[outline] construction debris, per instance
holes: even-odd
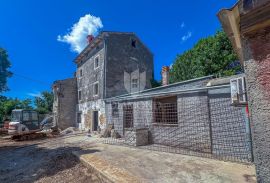
[[[103,138],[111,137],[111,130],[113,129],[113,125],[108,125],[108,127],[101,131],[101,133],[100,137]]]
[[[115,139],[121,138],[120,134],[115,130],[113,128],[111,131],[111,137],[113,138],[117,138]]]
[[[71,127],[67,128],[59,133],[62,135],[73,134],[74,134],[79,131],[78,130],[78,129],[74,127]]]

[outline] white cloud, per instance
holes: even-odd
[[[182,22],[180,26],[182,28],[186,27],[185,26],[185,22]]]
[[[103,25],[101,19],[98,17],[93,16],[89,14],[84,15],[86,16],[80,17],[80,18],[78,22],[73,25],[70,32],[65,35],[61,36],[62,35],[58,35],[57,39],[58,41],[67,43],[71,45],[71,50],[75,52],[79,53],[85,48],[87,44],[87,40],[86,39],[87,35],[93,35],[97,34],[98,30],[103,27]]]
[[[192,34],[192,32],[188,31],[190,32],[186,32],[188,33],[183,36],[182,37],[181,39],[183,42],[189,40],[187,39],[191,38]]]
[[[34,97],[41,97],[42,96],[40,92],[31,92],[26,94],[29,96]]]

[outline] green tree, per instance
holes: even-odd
[[[36,105],[36,110],[41,114],[49,113],[52,112],[53,104],[54,97],[52,92],[45,91],[41,93],[41,97],[35,97],[34,101],[35,107]]]
[[[222,31],[218,31],[215,35],[207,38],[202,39],[191,49],[185,52],[181,55],[177,55],[176,59],[174,63],[170,72],[170,81],[171,83],[200,77],[215,74],[213,75],[226,76],[233,75],[241,71],[242,69],[240,65],[232,64],[238,60],[236,55],[230,42],[226,34]]]
[[[158,81],[154,79],[153,79],[150,81],[151,83],[152,88],[155,88],[161,86],[161,81]]]
[[[8,70],[11,66],[11,64],[8,58],[8,55],[6,51],[2,48],[0,48],[0,93],[1,93],[8,90],[7,81],[8,78],[12,76],[12,73]]]
[[[20,100],[16,98],[15,99],[9,98],[2,96],[0,96],[0,121],[1,121],[5,118],[9,118],[11,114],[12,110],[17,109],[33,109],[31,105],[32,102],[31,99]]]

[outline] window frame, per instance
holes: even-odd
[[[131,39],[131,47],[133,48],[137,48],[137,40],[135,39]]]
[[[132,79],[131,80],[131,85],[132,89],[137,89],[139,84],[138,79],[136,78]],[[136,80],[136,83],[132,82],[135,80]],[[133,86],[136,85],[136,87]]]
[[[154,98],[152,101],[152,107],[153,105],[152,112],[154,117],[153,118],[153,122],[151,123],[155,126],[161,126],[178,127],[179,125],[179,120],[178,107],[177,96],[170,96],[172,97],[168,97]],[[169,99],[170,100],[176,100],[174,101],[165,101]],[[173,121],[168,121],[168,119]]]
[[[100,56],[98,54],[95,58],[94,56],[94,70],[98,69],[100,66]],[[96,65],[96,59],[98,59],[98,65]]]
[[[80,68],[79,71],[78,75],[80,76],[77,78],[82,78],[83,76],[83,70],[84,69]]]
[[[93,96],[98,96],[99,94],[99,82],[97,81],[93,83]],[[97,93],[95,93],[95,87],[97,84]]]
[[[82,101],[82,90],[78,90],[78,100],[81,101]]]

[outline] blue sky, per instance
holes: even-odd
[[[214,34],[221,27],[216,15],[221,8],[230,7],[237,1],[234,0],[168,0],[79,0],[14,0],[1,0],[0,11],[0,46],[7,50],[12,63],[12,67],[11,71],[16,74],[8,81],[10,91],[3,94],[7,96],[22,98],[30,98],[39,94],[40,91],[46,90],[50,90],[52,82],[55,80],[68,78],[73,76],[76,67],[73,61],[78,53],[72,51],[71,45],[66,43],[63,36],[71,32],[73,25],[88,14],[99,19],[102,24],[101,30],[122,31],[135,32],[154,54],[154,60],[155,78],[160,80],[160,70],[163,65],[170,65],[177,55],[192,47],[199,39]]]

